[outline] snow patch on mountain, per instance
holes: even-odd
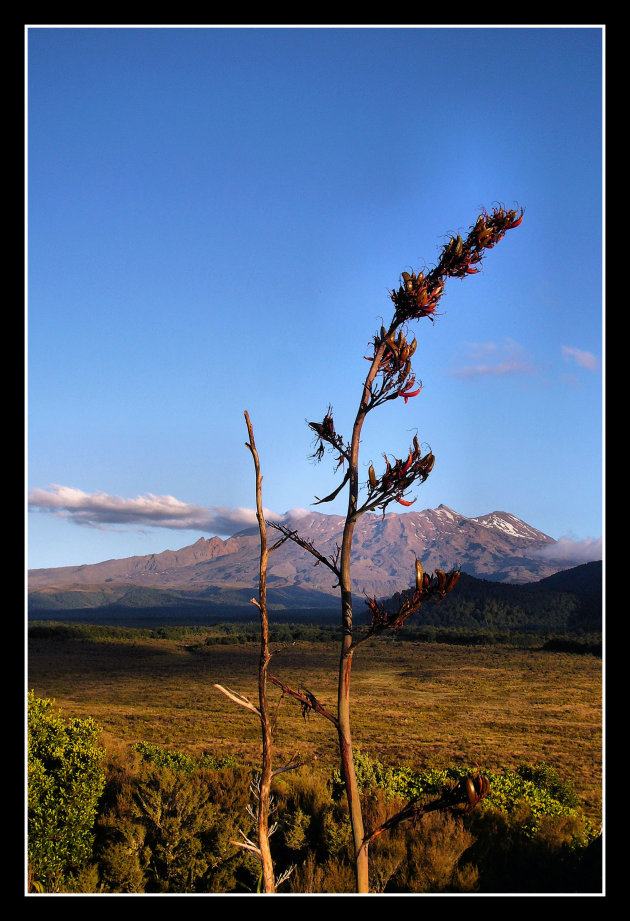
[[[541,532],[531,527],[510,513],[500,512],[493,512],[483,516],[469,519],[486,528],[499,530],[512,537],[531,540],[551,539]]]

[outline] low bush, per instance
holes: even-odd
[[[104,765],[97,743],[98,729],[90,720],[65,722],[51,710],[52,702],[29,698],[30,733],[29,854],[32,888],[41,891],[124,893],[256,893],[261,882],[258,860],[234,842],[256,837],[251,769],[207,752],[195,757],[143,741],[112,753]],[[460,810],[428,813],[414,822],[403,822],[370,844],[370,890],[375,893],[432,892],[523,892],[596,891],[601,879],[601,862],[597,857],[597,834],[581,814],[575,791],[548,766],[523,764],[514,770],[487,771],[492,793],[470,813]],[[273,822],[278,823],[271,842],[276,875],[293,868],[280,890],[289,893],[353,893],[355,883],[350,826],[339,777],[305,767],[275,779]],[[409,766],[389,767],[359,751],[355,758],[366,831],[378,827],[411,800],[432,800],[470,771],[462,766],[419,770]]]

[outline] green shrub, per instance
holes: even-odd
[[[480,803],[479,810],[490,808],[511,816],[525,803],[527,807],[524,814],[522,832],[527,838],[537,834],[543,821],[552,818],[575,820],[573,847],[585,847],[596,835],[596,831],[580,813],[578,798],[571,783],[562,781],[551,766],[544,764],[521,764],[515,769],[506,769],[499,772],[483,770],[490,783],[490,795]],[[453,786],[465,776],[479,769],[468,766],[452,766],[442,769],[431,768],[419,771],[408,766],[392,767],[381,764],[360,751],[355,751],[355,766],[360,791],[381,788],[387,797],[397,797],[408,801],[422,797],[438,798],[445,788]],[[333,793],[339,796],[343,790],[338,770],[333,773]]]
[[[162,767],[191,773],[200,768],[210,769],[237,768],[239,763],[233,756],[217,757],[205,752],[196,759],[185,753],[167,749],[146,741],[139,741],[133,747],[140,755],[142,760],[158,767]]]
[[[308,845],[308,832],[312,817],[304,813],[300,807],[299,807],[287,815],[283,823],[282,832],[282,838],[285,847],[293,851],[301,851]]]
[[[99,863],[103,889],[108,892],[121,893],[136,893],[145,891],[146,877],[141,865],[141,855],[134,846],[126,841],[112,841],[103,851]]]
[[[42,891],[134,893],[256,892],[260,867],[254,855],[235,846],[241,834],[256,838],[250,789],[252,771],[232,757],[216,757],[210,751],[196,757],[143,741],[110,754],[106,766],[107,782],[89,786],[103,753],[93,758],[99,728],[89,720],[64,722],[52,709],[52,703],[29,696],[29,795],[35,807],[28,816],[34,832],[28,849],[33,887]],[[521,764],[514,770],[483,771],[490,779],[491,793],[472,813],[430,812],[416,822],[405,822],[376,838],[370,845],[370,887],[372,892],[466,892],[597,891],[598,856],[594,832],[583,816],[572,784],[563,781],[548,764]],[[350,826],[338,774],[329,775],[306,767],[282,775],[274,783],[276,833],[271,840],[276,873],[296,865],[281,891],[297,893],[353,893],[355,884]],[[390,767],[359,751],[354,753],[367,831],[379,826],[411,800],[432,800],[472,771],[466,766],[419,770],[409,766]],[[73,815],[69,807],[54,812],[61,802],[86,796],[90,789],[97,795],[80,833],[72,834]],[[61,854],[60,826],[78,846]]]
[[[252,835],[252,820],[247,811],[250,795],[251,772],[243,767],[231,767],[235,759],[204,756],[198,759],[145,742],[132,746],[129,753],[141,756],[132,767],[129,756],[124,764],[108,763],[108,780],[97,828],[98,838],[96,851],[102,889],[107,892],[132,892],[166,893],[255,891],[258,866],[253,855],[236,848],[232,841],[240,839],[239,830]],[[218,762],[219,767],[207,767],[206,762]]]
[[[191,756],[184,753],[163,748],[153,743],[142,741],[135,744],[134,748],[140,755],[143,761],[160,768],[182,771],[189,774],[193,772],[196,768],[195,760]]]
[[[377,838],[371,848],[371,885],[374,892],[439,891],[525,892],[596,891],[601,868],[596,856],[597,832],[579,809],[579,801],[571,782],[562,781],[553,767],[545,764],[521,764],[517,768],[483,772],[489,779],[491,793],[470,813],[457,816],[444,812],[426,814],[415,823],[405,823]],[[366,805],[364,811],[369,828],[376,827],[409,800],[430,801],[478,768],[463,766],[417,770],[407,766],[389,767],[356,750],[355,761],[358,782]],[[338,772],[333,773],[332,787],[336,794],[342,791]]]
[[[37,891],[54,892],[72,888],[72,881],[91,859],[94,840],[94,827],[98,803],[106,781],[103,767],[104,751],[99,744],[100,728],[91,718],[65,720],[54,707],[54,701],[36,697],[32,690],[28,695],[28,857],[30,886]]]
[[[166,767],[149,767],[136,787],[135,796],[138,818],[146,827],[145,849],[151,852],[150,863],[153,877],[158,891],[179,892],[194,891],[209,866],[209,856],[202,843],[201,837],[215,824],[219,808],[210,801],[207,788],[199,774]]]

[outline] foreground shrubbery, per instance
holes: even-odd
[[[114,893],[255,893],[259,885],[259,866],[254,856],[232,844],[243,835],[255,836],[251,789],[253,771],[230,758],[216,759],[210,752],[198,758],[144,742],[106,755],[97,743],[98,729],[91,720],[62,720],[52,703],[29,695],[29,874],[31,890]],[[372,892],[599,892],[596,832],[581,814],[574,790],[546,765],[521,765],[514,771],[488,772],[493,794],[472,813],[436,811],[379,837],[371,845],[370,887]],[[326,776],[306,768],[278,776],[274,785],[276,831],[271,844],[277,873],[294,868],[279,890],[290,893],[354,892],[350,826],[338,775]],[[389,767],[357,752],[356,762],[367,827],[376,827],[410,800],[432,799],[468,771],[463,766],[420,771],[407,767]]]
[[[72,886],[91,857],[94,840],[94,828],[99,800],[105,786],[105,773],[103,769],[104,751],[99,745],[100,729],[92,719],[65,720],[51,700],[37,698],[32,691],[28,696],[28,853],[29,886],[36,891],[58,891]]]

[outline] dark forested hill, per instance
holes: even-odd
[[[478,579],[463,572],[454,591],[438,604],[427,603],[414,619],[414,623],[431,626],[504,631],[537,631],[559,633],[599,633],[602,628],[602,561],[585,564],[560,572],[537,582],[520,585]],[[398,594],[392,597],[392,605],[397,606]]]

